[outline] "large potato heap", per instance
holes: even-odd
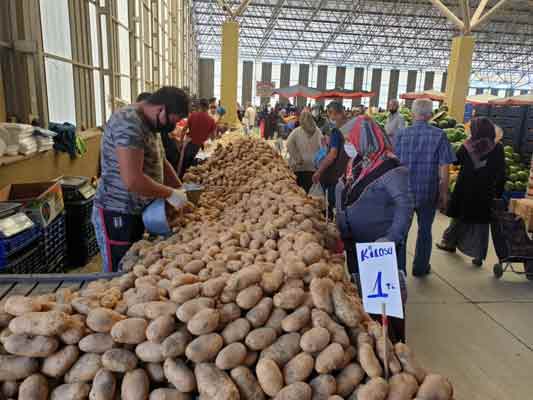
[[[439,375],[429,374],[420,366],[407,346],[401,343],[394,346],[382,337],[380,326],[368,318],[346,277],[340,257],[331,255],[327,248],[334,235],[323,222],[316,204],[301,192],[283,161],[264,143],[248,139],[218,150],[206,165],[194,169],[186,178],[209,185],[209,190],[203,194],[201,205],[176,235],[158,242],[138,241],[128,256],[129,273],[113,280],[92,282],[79,292],[63,289],[54,294],[30,298],[17,296],[7,299],[0,315],[0,376],[3,397],[24,400],[112,400],[178,400],[199,398],[203,400],[338,400],[343,398],[353,400],[449,400],[452,396],[451,384]],[[384,380],[383,359],[387,360],[393,377]]]

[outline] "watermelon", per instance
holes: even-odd
[[[506,192],[510,192],[514,191],[514,183],[510,181],[507,181],[504,186],[504,188]]]
[[[519,180],[525,182],[527,182],[529,178],[529,174],[525,171],[518,171],[516,174]]]
[[[504,151],[506,155],[511,155],[513,154],[513,150],[512,146],[507,145],[505,146],[504,147]]]
[[[510,176],[509,174],[509,180],[513,182],[519,181],[518,180],[518,176],[516,172],[511,172]]]
[[[508,168],[511,174],[517,174],[519,171],[521,169],[512,162],[509,164],[509,168]],[[512,179],[513,181],[516,179]]]
[[[438,122],[438,127],[442,129],[450,127],[448,125],[448,122],[445,120],[443,120]]]
[[[516,153],[513,153],[512,157],[513,159],[516,163],[520,163],[521,159],[520,155]]]
[[[465,130],[464,124],[458,124],[454,127],[457,129],[463,130],[464,132],[464,128]]]
[[[448,127],[452,128],[455,127],[456,123],[456,120],[455,119],[451,117],[447,117],[446,120],[446,121],[448,125]]]

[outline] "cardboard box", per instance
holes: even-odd
[[[529,232],[533,232],[533,199],[511,199],[509,206],[509,210],[513,213],[520,217],[524,220],[526,228]]]
[[[36,223],[45,227],[64,211],[64,206],[63,196],[61,186],[58,181],[49,181],[45,182],[40,182],[17,184],[10,184],[0,189],[0,201],[18,202],[23,204],[23,211]]]

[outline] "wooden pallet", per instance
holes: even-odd
[[[117,272],[113,273],[70,274],[40,274],[18,275],[0,275],[0,305],[2,305],[8,297],[15,295],[34,296],[55,292],[61,288],[70,288],[76,290],[83,288],[89,282],[102,279],[108,280],[123,274],[123,272]]]

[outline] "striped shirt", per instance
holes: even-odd
[[[104,209],[129,214],[141,214],[144,207],[153,199],[147,199],[128,191],[120,175],[119,165],[116,151],[118,147],[144,150],[143,172],[158,183],[163,183],[164,176],[163,169],[165,157],[164,150],[160,136],[157,132],[152,132],[139,113],[136,105],[130,105],[116,111],[110,118],[105,128],[101,144],[101,177],[95,199],[95,204]]]

